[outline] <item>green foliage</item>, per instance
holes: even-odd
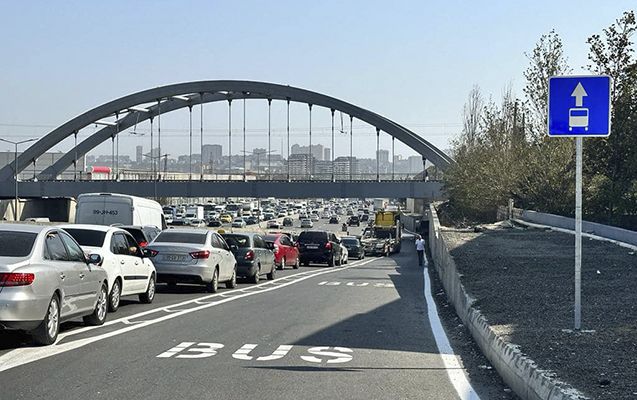
[[[445,189],[450,199],[448,211],[453,213],[456,220],[482,221],[494,219],[496,206],[506,204],[509,198],[513,198],[519,207],[568,216],[573,214],[574,196],[574,143],[572,139],[546,137],[547,118],[548,77],[569,74],[571,70],[564,55],[562,42],[555,30],[541,36],[531,53],[526,54],[529,64],[525,72],[524,102],[514,97],[510,88],[505,88],[500,105],[491,100],[485,103],[478,87],[474,86],[463,109],[464,131],[453,144],[454,157],[457,163],[444,173]],[[589,68],[592,72],[610,75],[613,79],[612,98],[613,104],[611,138],[586,140],[584,148],[584,213],[590,219],[627,226],[627,219],[637,220],[637,64],[632,57],[634,50],[631,37],[637,29],[634,12],[627,12],[604,32],[604,36],[594,35],[588,39],[591,49],[589,57],[592,63]]]

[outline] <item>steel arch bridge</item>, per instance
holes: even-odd
[[[397,139],[415,151],[438,168],[444,170],[453,163],[452,159],[429,142],[410,130],[380,115],[347,102],[309,90],[283,85],[264,82],[228,80],[213,80],[181,83],[158,87],[131,94],[106,103],[85,112],[51,131],[28,148],[17,158],[17,165],[13,162],[0,170],[0,181],[11,181],[16,171],[20,173],[45,152],[63,140],[76,134],[82,129],[106,118],[117,116],[114,124],[100,129],[78,144],[52,165],[47,168],[37,176],[41,187],[46,183],[52,184],[60,174],[95,147],[134,125],[147,120],[177,110],[207,103],[240,99],[261,99],[303,103],[341,112],[375,127],[378,134],[382,131]],[[138,106],[150,103],[156,103],[144,109]],[[77,185],[89,182],[73,182]],[[345,190],[340,186],[339,193]]]

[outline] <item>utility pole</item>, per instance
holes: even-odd
[[[18,174],[17,161],[18,145],[39,140],[35,138],[15,142],[5,139],[0,138],[0,142],[1,141],[14,145],[14,174],[15,186],[14,191],[15,193],[14,213],[14,221],[18,221]]]

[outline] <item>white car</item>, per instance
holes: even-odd
[[[349,259],[348,250],[342,243],[343,242],[339,242],[339,246],[341,247],[341,258],[340,265],[347,264]]]
[[[120,228],[107,226],[74,224],[60,226],[76,240],[87,254],[99,254],[102,259],[101,267],[105,270],[108,280],[108,303],[109,311],[114,312],[119,308],[121,296],[139,295],[139,300],[143,303],[151,303],[155,297],[156,270],[151,260],[147,258],[131,234]]]

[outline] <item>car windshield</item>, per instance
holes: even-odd
[[[5,231],[0,231],[0,257],[26,257],[31,253],[33,246],[37,237],[37,233],[27,232]]]
[[[243,235],[227,234],[223,234],[222,236],[226,241],[229,246],[233,245],[238,247],[239,248],[247,248],[251,247],[250,240],[249,236]]]
[[[169,243],[179,243],[202,244],[206,244],[206,233],[190,232],[179,232],[163,231],[155,238],[154,243],[160,243],[164,242]]]
[[[104,243],[106,232],[102,231],[86,229],[66,228],[64,230],[72,236],[81,246],[98,247],[102,247]]]

